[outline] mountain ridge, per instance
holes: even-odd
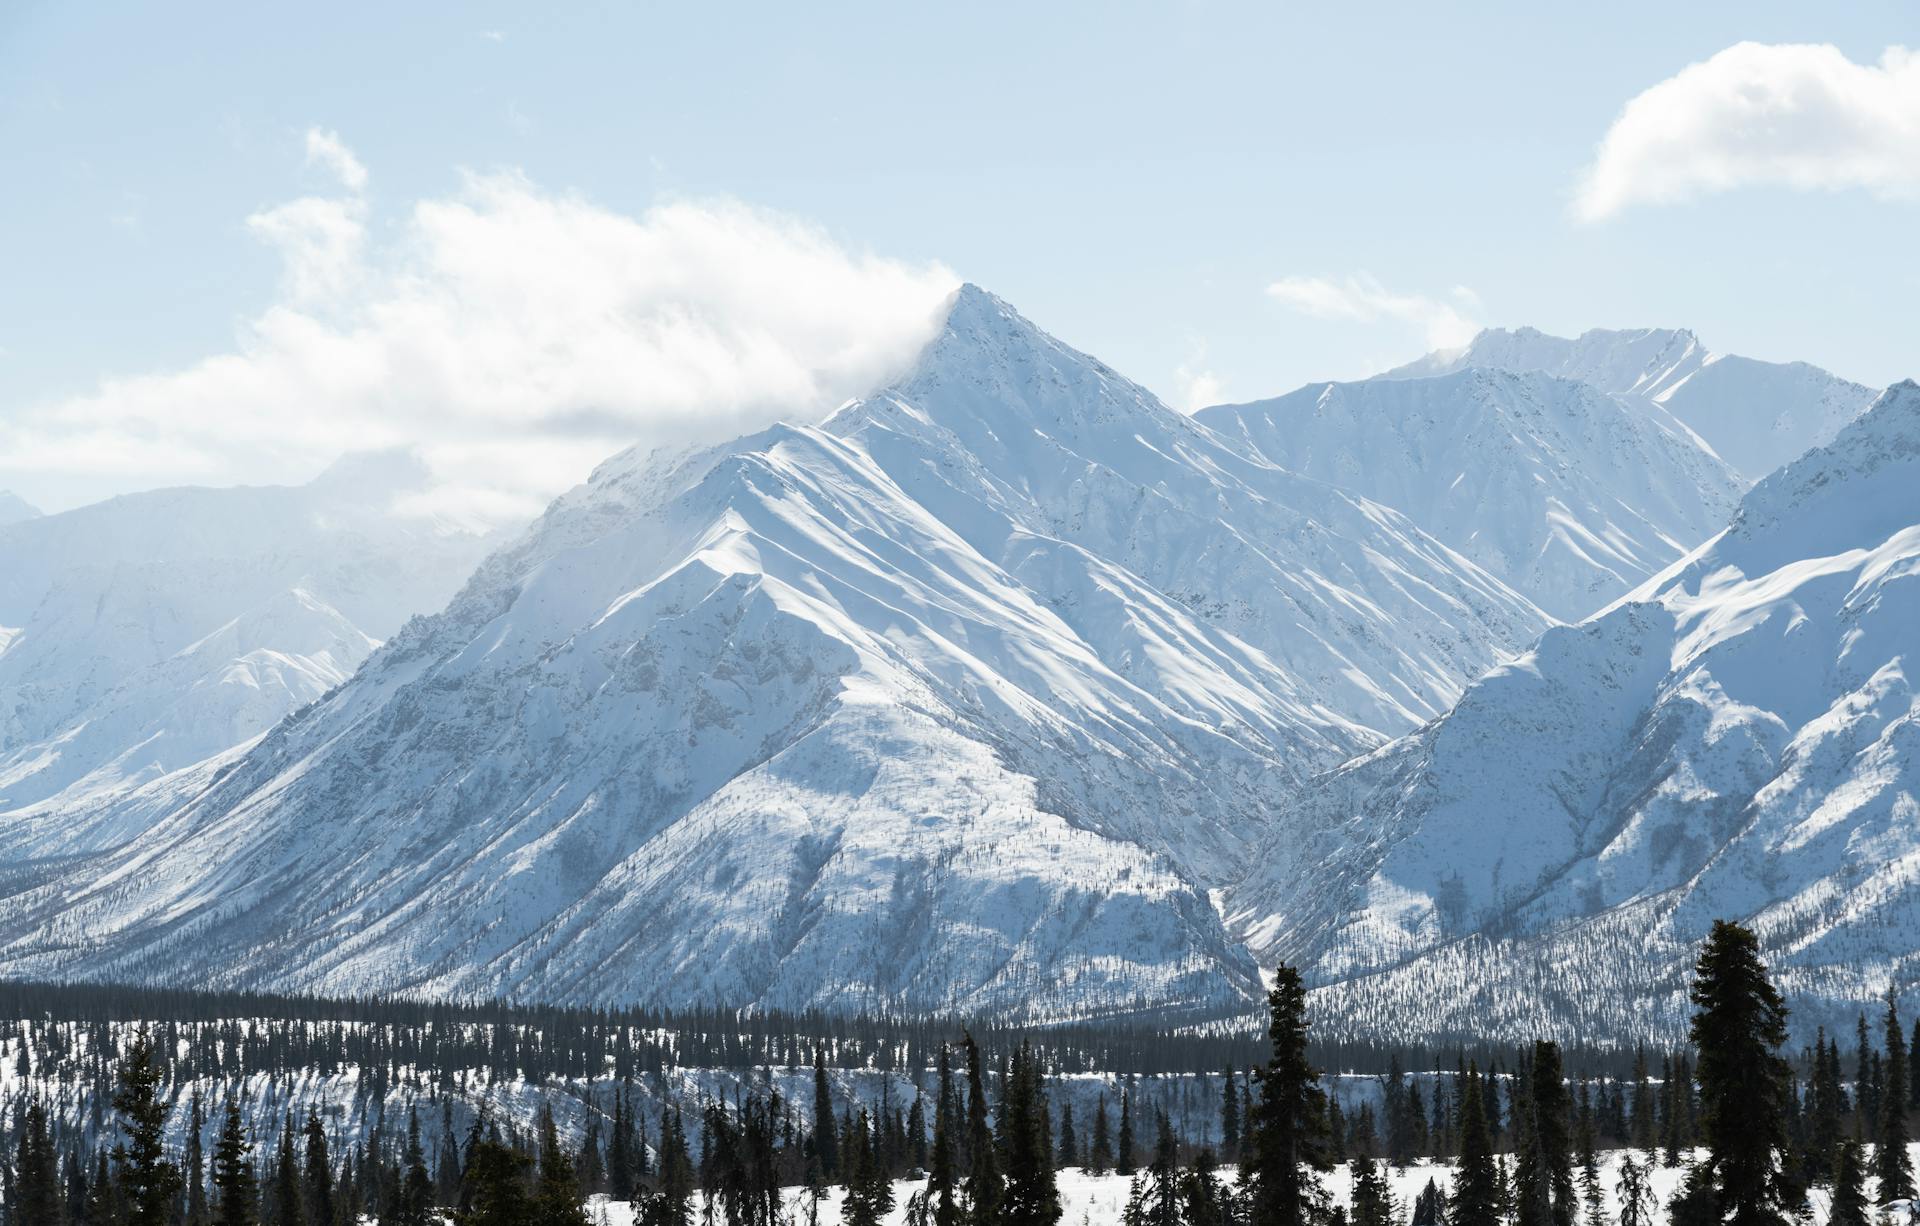
[[[1316,780],[1278,821],[1270,866],[1231,891],[1229,923],[1262,957],[1307,964],[1331,1025],[1360,1033],[1394,1027],[1429,1036],[1470,1029],[1473,1017],[1497,1018],[1502,1033],[1631,1033],[1677,1035],[1685,1023],[1685,959],[1711,919],[1733,917],[1753,925],[1796,1010],[1796,1026],[1841,1025],[1888,986],[1915,984],[1920,946],[1920,831],[1914,828],[1917,707],[1906,677],[1920,570],[1920,386],[1893,386],[1858,421],[1747,494],[1729,529],[1584,624],[1549,630],[1532,652],[1480,679],[1445,718]],[[1553,966],[1610,990],[1587,998],[1544,985],[1540,968]],[[1297,893],[1317,900],[1307,914],[1280,904]]]

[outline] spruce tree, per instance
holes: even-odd
[[[304,1201],[306,1221],[313,1226],[332,1226],[334,1219],[334,1196],[331,1163],[326,1135],[316,1109],[309,1107],[304,1130],[305,1148],[303,1178]]]
[[[1122,1089],[1118,1134],[1115,1159],[1115,1170],[1119,1175],[1132,1176],[1137,1166],[1131,1115],[1130,1092]]]
[[[969,1032],[963,1036],[967,1060],[967,1131],[970,1166],[966,1180],[969,1226],[999,1226],[1003,1184],[991,1128],[980,1049]]]
[[[1576,1136],[1580,1193],[1584,1208],[1583,1226],[1609,1226],[1604,1188],[1602,1184],[1597,1153],[1597,1128],[1589,1083],[1583,1081],[1580,1089]]]
[[[1409,1220],[1409,1226],[1443,1226],[1447,1218],[1447,1205],[1446,1198],[1433,1178],[1429,1178],[1426,1184],[1416,1196]]]
[[[1865,1014],[1861,1012],[1856,1017],[1856,1065],[1854,1087],[1854,1138],[1862,1141],[1869,1140],[1878,1122],[1878,1104],[1874,1086],[1875,1079],[1873,1067],[1874,1055]]]
[[[163,1141],[167,1107],[158,1092],[164,1071],[156,1061],[145,1030],[139,1032],[122,1058],[119,1071],[120,1088],[112,1103],[119,1116],[124,1140],[114,1151],[119,1168],[116,1192],[125,1199],[126,1226],[170,1226],[175,1198],[183,1183],[178,1167],[166,1159]]]
[[[1822,1026],[1817,1030],[1812,1052],[1813,1066],[1808,1086],[1805,1116],[1806,1144],[1806,1174],[1813,1182],[1826,1183],[1832,1178],[1839,1144],[1843,1137],[1842,1119],[1844,1114],[1837,1051],[1829,1057],[1829,1041]]]
[[[440,1136],[436,1154],[434,1202],[442,1206],[451,1206],[458,1200],[464,1180],[460,1150],[455,1135],[451,1097],[442,1101]]]
[[[1462,1091],[1459,1130],[1459,1166],[1449,1203],[1449,1226],[1499,1226],[1501,1193],[1493,1153],[1493,1145],[1483,1104],[1482,1081],[1476,1065],[1469,1065]]]
[[[190,1097],[189,1126],[186,1145],[184,1226],[207,1226],[208,1218],[206,1199],[206,1172],[203,1137],[206,1121],[204,1108],[200,1093],[196,1087]]]
[[[60,1185],[58,1161],[49,1135],[46,1111],[39,1099],[29,1102],[22,1115],[14,1154],[13,1185],[9,1200],[15,1211],[14,1220],[30,1226],[61,1226],[67,1204]]]
[[[1350,1131],[1337,1095],[1328,1094],[1327,1130],[1330,1159],[1336,1164],[1347,1162],[1349,1146]]]
[[[1351,1209],[1349,1217],[1352,1226],[1394,1226],[1395,1218],[1393,1199],[1385,1174],[1373,1159],[1361,1155],[1351,1163]]]
[[[1623,1154],[1616,1190],[1620,1209],[1619,1226],[1652,1226],[1655,1197],[1650,1183],[1651,1161],[1644,1166],[1636,1162],[1631,1152]]]
[[[1071,1102],[1063,1103],[1059,1132],[1057,1168],[1066,1169],[1080,1165],[1079,1141],[1075,1130]]]
[[[824,1059],[824,1043],[815,1048],[814,1089],[814,1143],[824,1177],[831,1181],[838,1177],[840,1170],[840,1159],[832,1094]]]
[[[268,1226],[320,1226],[320,1223],[307,1223],[307,1199],[300,1186],[300,1162],[293,1144],[293,1112],[289,1110],[280,1129],[280,1140],[273,1153],[273,1170],[267,1181],[266,1215]]]
[[[950,1047],[943,1043],[938,1055],[938,1081],[935,1108],[934,1134],[931,1152],[927,1194],[933,1226],[962,1226],[964,1216],[961,1210],[959,1194],[959,1134],[961,1119],[952,1073]]]
[[[1269,995],[1269,1060],[1252,1073],[1259,1092],[1255,1107],[1243,1120],[1241,1178],[1251,1226],[1306,1226],[1323,1214],[1327,1198],[1317,1176],[1332,1168],[1326,1129],[1326,1097],[1307,1052],[1308,1022],[1305,989],[1297,969],[1283,965],[1277,968]]]
[[[1843,1140],[1838,1147],[1834,1165],[1833,1186],[1828,1226],[1869,1226],[1869,1207],[1865,1189],[1865,1164],[1860,1145],[1852,1140]]]
[[[1109,1115],[1106,1097],[1102,1093],[1098,1102],[1090,1154],[1092,1173],[1096,1175],[1104,1175],[1112,1166],[1114,1159],[1109,1122]]]
[[[1138,1226],[1182,1226],[1183,1196],[1177,1162],[1177,1144],[1166,1115],[1159,1113],[1154,1156],[1145,1172],[1132,1185],[1128,1205],[1122,1217]]]
[[[615,1201],[632,1202],[635,1198],[637,1187],[637,1173],[634,1169],[632,1138],[633,1130],[632,1109],[627,1087],[623,1082],[614,1092],[607,1167],[609,1194]]]
[[[404,1167],[395,1226],[429,1226],[433,1193],[433,1183],[427,1171],[416,1109],[410,1109],[406,1147],[402,1159]]]
[[[560,1143],[550,1106],[543,1106],[540,1121],[540,1148],[535,1189],[531,1206],[530,1226],[590,1226],[582,1205],[582,1197],[573,1160]]]
[[[1234,1226],[1235,1208],[1231,1194],[1217,1176],[1215,1159],[1211,1150],[1203,1148],[1196,1154],[1193,1167],[1181,1181],[1182,1219],[1186,1226]]]
[[[237,1097],[229,1097],[225,1105],[224,1125],[213,1154],[212,1181],[215,1190],[214,1221],[217,1226],[256,1226],[258,1189],[254,1165],[250,1156],[253,1147],[247,1137]]]
[[[1027,1041],[1015,1051],[1002,1094],[997,1133],[1005,1184],[999,1208],[1003,1226],[1053,1226],[1062,1213],[1055,1176],[1049,1112],[1038,1061]]]
[[[1516,1136],[1520,1139],[1515,1168],[1516,1198],[1520,1207],[1519,1226],[1572,1226],[1578,1213],[1572,1174],[1571,1140],[1568,1125],[1571,1112],[1557,1043],[1542,1041],[1534,1044],[1528,1068],[1526,1101],[1515,1106]]]
[[[1785,1221],[1785,1191],[1781,1176],[1789,1071],[1777,1051],[1786,1038],[1786,1009],[1760,958],[1754,933],[1735,923],[1717,920],[1699,955],[1689,997],[1695,1007],[1689,1034],[1698,1053],[1699,1115],[1707,1157],[1704,1175],[1713,1193],[1715,1218],[1729,1226],[1777,1226]]]
[[[1908,1149],[1908,1077],[1905,1035],[1900,1023],[1895,996],[1890,988],[1885,999],[1884,1035],[1887,1049],[1885,1064],[1885,1089],[1882,1094],[1873,1165],[1880,1203],[1914,1198],[1916,1194],[1913,1168]]]
[[[1412,1112],[1407,1081],[1401,1062],[1399,1053],[1396,1049],[1389,1057],[1389,1069],[1382,1082],[1382,1094],[1386,1156],[1391,1165],[1404,1170],[1414,1159],[1414,1138],[1411,1118]]]
[[[867,1111],[862,1108],[847,1135],[847,1146],[844,1152],[846,1172],[846,1192],[842,1213],[842,1226],[878,1226],[893,1208],[894,1202],[891,1182],[879,1159]]]
[[[533,1219],[527,1184],[528,1159],[494,1137],[480,1139],[467,1159],[471,1197],[471,1208],[458,1218],[462,1226],[528,1226]]]

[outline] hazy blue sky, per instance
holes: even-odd
[[[1176,402],[1274,395],[1313,378],[1370,374],[1474,325],[1690,326],[1718,350],[1811,361],[1872,384],[1920,373],[1919,97],[1893,47],[1920,45],[1920,9],[1912,4],[1323,5],[1115,4],[530,6],[15,3],[0,7],[0,480],[50,507],[166,480],[299,479],[345,445],[427,441],[476,498],[511,462],[459,452],[468,392],[444,373],[362,401],[490,328],[514,338],[560,318],[528,357],[492,341],[494,403],[473,412],[496,426],[554,381],[538,354],[591,365],[630,323],[664,347],[648,364],[612,366],[504,429],[510,445],[558,433],[569,440],[516,495],[538,497],[624,433],[671,435],[736,396],[746,422],[791,385],[837,396],[892,358],[898,336],[848,356],[873,329],[862,311],[911,316],[931,285],[969,278]],[[1767,148],[1715,149],[1715,90],[1743,96],[1744,86],[1701,74],[1635,121],[1579,217],[1575,193],[1629,100],[1740,42],[1829,44],[1858,70],[1828,99],[1746,135]],[[657,325],[689,285],[701,317],[746,309],[752,327],[705,321],[694,342],[801,352],[742,385],[681,362]],[[1790,57],[1749,67],[1793,96],[1833,63]],[[268,377],[240,367],[307,341],[317,347]],[[363,379],[302,402],[300,387],[364,365]],[[680,389],[620,402],[623,378]],[[702,287],[704,260],[726,260],[736,234],[739,262]],[[602,225],[614,258],[573,231]],[[646,290],[588,284],[599,276],[647,280]],[[571,337],[613,320],[583,355]],[[1856,151],[1845,166],[1821,160],[1836,142]],[[518,252],[505,272],[478,253]]]

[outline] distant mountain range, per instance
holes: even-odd
[[[1892,986],[1910,990],[1920,966],[1920,711],[1907,675],[1907,650],[1920,648],[1920,386],[1900,383],[1826,446],[1768,477],[1744,498],[1726,530],[1592,620],[1549,631],[1530,653],[1480,679],[1442,720],[1319,778],[1281,813],[1275,836],[1225,905],[1232,925],[1262,959],[1300,962],[1324,985],[1323,1008],[1352,1031],[1384,1035],[1683,1032],[1689,960],[1714,917],[1737,917],[1756,926],[1801,1024],[1845,1029],[1857,1009]]]
[[[1258,965],[1283,956],[1309,965],[1330,1024],[1364,1029],[1368,984],[1412,983],[1448,949],[1518,938],[1513,888],[1549,873],[1546,849],[1520,867],[1546,793],[1497,783],[1547,762],[1502,758],[1560,726],[1499,687],[1550,673],[1536,661],[1659,598],[1697,545],[1765,498],[1714,432],[1729,419],[1699,376],[1734,368],[1772,436],[1826,438],[1851,385],[1807,368],[1671,355],[1679,334],[1495,335],[1382,378],[1184,416],[969,285],[909,372],[821,424],[780,426],[721,447],[617,456],[483,562],[475,540],[401,519],[382,497],[359,519],[327,500],[344,477],[297,491],[172,491],[1,529],[0,689],[11,710],[0,752],[0,969],[17,974],[614,1003],[718,1003],[1060,1018],[1236,1015],[1259,999]],[[1417,842],[1428,811],[1383,800],[1381,772],[1423,795],[1431,744],[1487,703],[1516,719],[1456,768],[1492,788],[1475,843]],[[1604,714],[1636,701],[1613,665],[1561,682],[1586,752],[1612,754]],[[1637,923],[1652,884],[1593,896],[1602,922]],[[1430,852],[1433,881],[1380,867],[1401,846]],[[1826,463],[1829,481],[1866,454],[1853,444]],[[1637,587],[1635,603],[1565,627]],[[136,540],[122,521],[200,552]],[[1404,1018],[1418,992],[1381,989]],[[1426,1014],[1432,1030],[1460,1024],[1450,1006]]]
[[[1776,363],[1709,352],[1691,332],[1683,330],[1591,330],[1574,339],[1555,337],[1530,328],[1485,330],[1464,350],[1432,354],[1384,377],[1415,378],[1474,368],[1546,373],[1583,382],[1603,392],[1655,404],[1696,433],[1749,484],[1827,441],[1874,400],[1877,390],[1844,380],[1806,363]]]
[[[369,455],[344,460],[307,487],[162,490],[0,526],[0,853],[49,855],[94,850],[127,840],[196,778],[191,769],[249,741],[341,682],[415,611],[444,602],[492,545],[488,538],[394,515],[391,504],[426,478],[418,464],[405,456]]]

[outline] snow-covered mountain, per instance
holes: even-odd
[[[1278,819],[1273,839],[1225,902],[1230,924],[1263,959],[1308,966],[1330,1027],[1409,1038],[1453,1033],[1678,1034],[1692,947],[1717,916],[1753,923],[1803,1026],[1844,1024],[1892,985],[1904,992],[1920,981],[1920,712],[1907,673],[1920,646],[1920,386],[1897,384],[1830,443],[1772,475],[1747,494],[1726,531],[1616,605],[1579,625],[1551,629],[1532,652],[1479,680],[1445,718],[1316,780]]]
[[[0,853],[19,856],[86,851],[134,834],[157,799],[130,793],[232,751],[339,684],[410,615],[441,608],[490,545],[486,538],[398,515],[393,500],[416,488],[425,475],[408,456],[374,454],[347,458],[307,486],[166,490],[126,497],[0,528],[0,647]]]
[[[0,489],[0,527],[39,517],[41,512],[35,507],[10,491]]]
[[[67,862],[24,865],[0,883],[0,967],[20,973],[610,1001],[811,1005],[1048,1016],[1242,1010],[1259,993],[1253,962],[1224,932],[1207,892],[1239,876],[1273,812],[1304,778],[1448,708],[1467,681],[1549,624],[1534,605],[1391,509],[1251,456],[1099,363],[1046,336],[992,296],[968,286],[910,374],[816,428],[781,426],[717,449],[615,458],[482,567],[444,613],[401,629],[353,678],[163,805],[130,844]]]
[[[1484,330],[1463,350],[1437,352],[1387,374],[1386,378],[1421,377],[1474,367],[1543,372],[1582,381],[1608,393],[1658,404],[1701,437],[1750,483],[1830,440],[1875,398],[1876,392],[1803,362],[1777,363],[1709,352],[1689,330],[1591,330],[1574,339],[1551,336],[1530,328]]]
[[[1633,404],[1573,379],[1479,365],[1440,375],[1311,385],[1272,400],[1202,409],[1197,418],[1253,454],[1392,506],[1563,620],[1582,618],[1659,571],[1718,530],[1737,499],[1743,483],[1692,431],[1649,404]]]

